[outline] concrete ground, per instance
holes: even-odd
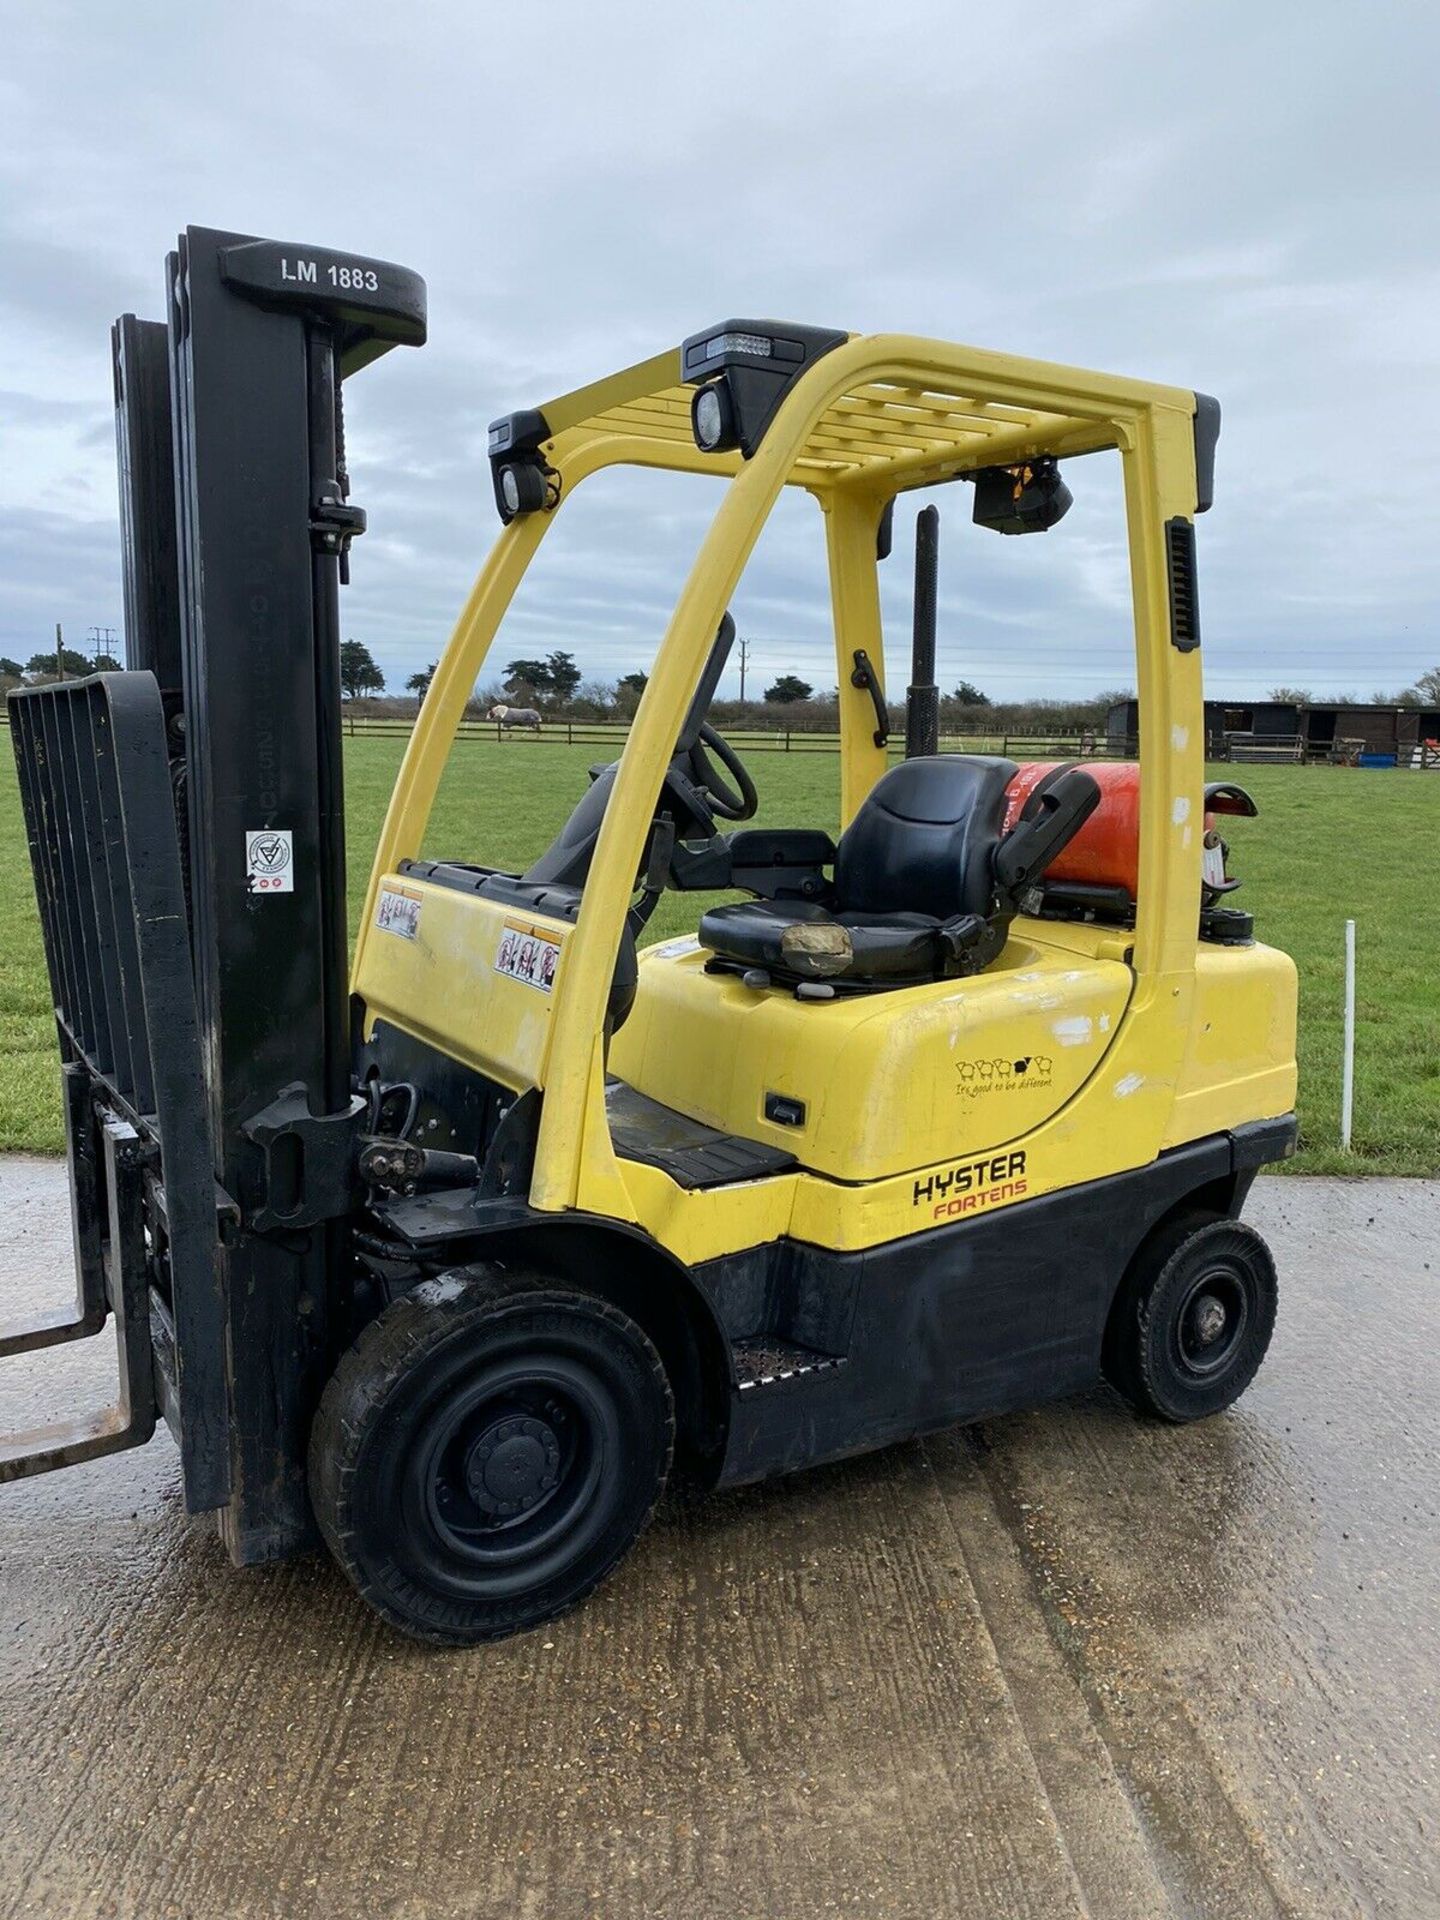
[[[230,1569],[207,1525],[183,1520],[170,1442],[0,1492],[0,1915],[260,1917],[747,1920],[825,1915],[1125,1920],[1148,1916],[1433,1916],[1440,1912],[1437,1529],[1440,1183],[1261,1181],[1249,1214],[1274,1239],[1284,1282],[1280,1331],[1261,1379],[1232,1414],[1183,1432],[1140,1423],[1107,1392],[706,1502],[672,1501],[619,1575],[582,1611],[523,1639],[460,1656],[413,1648],[374,1622],[323,1560],[246,1574]],[[0,1310],[7,1318],[67,1285],[62,1175],[46,1162],[7,1161],[1,1170]],[[97,1398],[107,1355],[99,1342],[0,1369],[0,1416],[8,1426],[63,1415],[78,1392]]]

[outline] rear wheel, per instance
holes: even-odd
[[[529,1276],[469,1270],[424,1283],[382,1311],[343,1358],[322,1397],[310,1440],[310,1486],[317,1519],[332,1553],[365,1599],[389,1621],[416,1637],[458,1645],[494,1638],[533,1626],[578,1602],[611,1571],[644,1527],[664,1486],[673,1451],[675,1411],[661,1359],[642,1329],[609,1302]]]
[[[1232,1405],[1252,1382],[1268,1350],[1278,1307],[1278,1284],[1272,1255],[1260,1235],[1244,1223],[1223,1218],[1198,1222],[1192,1217],[1161,1231],[1139,1253],[1117,1302],[1106,1337],[1105,1368],[1109,1380],[1139,1409],[1178,1424],[1205,1417]]]

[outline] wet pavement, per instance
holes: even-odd
[[[828,1915],[1123,1920],[1149,1916],[1434,1916],[1440,1912],[1440,1618],[1437,1454],[1440,1450],[1440,1183],[1262,1180],[1248,1213],[1275,1244],[1284,1288],[1277,1341],[1257,1383],[1233,1413],[1188,1431],[1141,1424],[1107,1392],[705,1502],[673,1499],[618,1576],[582,1610],[540,1632],[472,1654],[415,1649],[377,1624],[322,1559],[247,1574],[230,1569],[208,1525],[183,1520],[170,1442],[0,1492],[0,1915],[260,1917],[750,1920]],[[61,1171],[49,1162],[0,1162],[2,1315],[61,1299],[69,1275]],[[0,1420],[9,1425],[60,1417],[102,1392],[106,1351],[98,1342],[0,1366]]]

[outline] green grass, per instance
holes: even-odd
[[[1440,832],[1440,779],[1405,773],[1258,766],[1238,771],[1261,805],[1259,820],[1232,822],[1233,865],[1246,882],[1239,898],[1256,914],[1260,938],[1287,949],[1299,964],[1301,984],[1300,1054],[1302,1150],[1298,1172],[1440,1173],[1440,971],[1434,966],[1436,898],[1428,881]],[[0,1147],[56,1152],[61,1143],[58,1077],[37,920],[9,751],[0,766]],[[519,739],[503,743],[467,742],[456,749],[436,809],[425,851],[505,865],[523,864],[549,841],[581,790],[594,750]],[[835,815],[839,765],[835,755],[766,753],[751,760],[763,798],[761,824],[832,826]],[[360,738],[347,744],[352,930],[368,872],[369,856],[401,755],[401,741]],[[1346,1156],[1338,1144],[1344,918],[1356,918],[1359,956],[1354,1150]],[[656,939],[694,928],[701,897],[668,895],[651,922]]]

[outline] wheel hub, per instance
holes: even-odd
[[[466,1485],[472,1499],[482,1511],[497,1518],[511,1518],[529,1511],[554,1489],[559,1477],[560,1444],[548,1422],[531,1416],[515,1415],[493,1422],[474,1443],[466,1464]]]
[[[1200,1295],[1192,1310],[1191,1325],[1195,1344],[1200,1348],[1212,1347],[1224,1332],[1228,1318],[1224,1304],[1212,1294]]]

